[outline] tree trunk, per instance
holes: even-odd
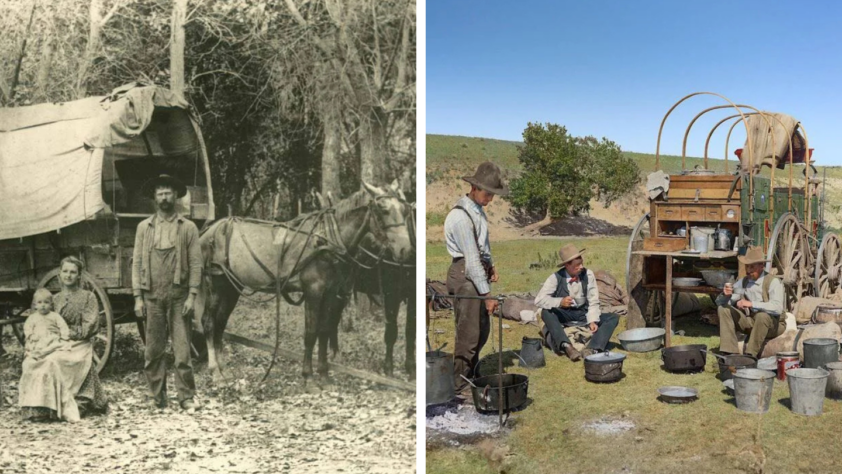
[[[386,113],[373,107],[367,116],[362,117],[360,125],[361,171],[361,180],[369,184],[379,186],[383,185],[386,178],[386,172],[388,168],[389,152],[386,137]]]
[[[85,54],[80,65],[77,78],[76,89],[76,99],[84,98],[87,94],[87,86],[86,82],[91,65],[99,48],[102,20],[102,12],[103,0],[91,0],[89,12],[89,34]]]
[[[53,55],[53,38],[51,33],[48,34],[44,41],[43,48],[37,71],[36,80],[36,99],[40,102],[45,102],[49,100],[48,94],[49,86],[49,77],[51,70]]]
[[[185,95],[185,64],[184,60],[185,40],[185,23],[187,7],[187,0],[174,0],[171,24],[170,63],[170,84],[172,92],[183,98]]]
[[[324,144],[322,153],[321,176],[321,192],[323,196],[327,197],[329,192],[336,198],[341,197],[340,169],[341,135],[339,113],[336,107],[328,104],[322,118],[324,134]]]

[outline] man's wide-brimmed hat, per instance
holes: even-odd
[[[461,179],[479,188],[496,195],[506,196],[509,194],[509,190],[502,178],[502,173],[499,167],[493,163],[488,161],[479,165],[473,176],[465,176]]]
[[[178,198],[185,196],[187,191],[185,184],[175,177],[166,174],[162,174],[150,179],[145,182],[141,188],[141,193],[153,199],[156,188],[163,186],[170,187],[175,191]]]
[[[586,249],[577,249],[573,244],[569,244],[562,247],[559,251],[559,255],[561,262],[558,267],[560,267],[569,262],[577,258],[582,256]]]
[[[747,251],[745,255],[738,257],[739,262],[746,265],[757,263],[763,263],[771,261],[765,257],[763,251],[762,247],[752,247]]]

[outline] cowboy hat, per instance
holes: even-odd
[[[486,161],[478,166],[477,170],[473,176],[464,176],[462,179],[476,187],[496,195],[506,196],[510,193],[508,188],[502,179],[502,173],[499,167],[490,161]]]
[[[770,260],[766,258],[763,254],[763,249],[760,247],[752,247],[747,251],[745,255],[738,256],[738,261],[745,265],[769,262]]]
[[[558,253],[561,260],[561,263],[557,266],[561,267],[565,264],[577,258],[582,256],[586,249],[577,250],[573,244],[567,244],[560,249]]]
[[[142,185],[141,190],[142,194],[151,198],[154,198],[154,193],[157,187],[170,187],[176,192],[177,198],[181,198],[186,195],[187,190],[185,184],[176,178],[166,174],[162,174],[148,180]]]

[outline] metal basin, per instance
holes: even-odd
[[[737,271],[733,270],[701,270],[701,273],[705,282],[709,285],[718,288],[723,288],[725,283],[729,281],[734,281]]]
[[[659,349],[663,343],[665,335],[665,329],[661,328],[638,328],[624,331],[617,336],[623,347],[626,351],[633,352],[649,352]]]

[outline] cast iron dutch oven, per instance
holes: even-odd
[[[481,413],[498,413],[500,396],[499,383],[499,376],[495,375],[483,376],[472,380],[472,396],[476,410]],[[520,374],[502,374],[503,412],[509,412],[519,408],[527,402],[528,377]]]
[[[670,372],[695,372],[704,370],[706,362],[706,354],[707,346],[703,344],[694,344],[690,345],[683,345],[662,349],[662,359],[664,363],[664,368]]]
[[[720,373],[720,380],[725,381],[732,378],[732,376],[737,370],[757,367],[757,359],[751,356],[735,354],[718,358],[718,362]]]
[[[621,353],[603,352],[593,354],[585,357],[584,361],[585,375],[586,380],[593,382],[614,382],[622,378],[622,366],[626,355]]]

